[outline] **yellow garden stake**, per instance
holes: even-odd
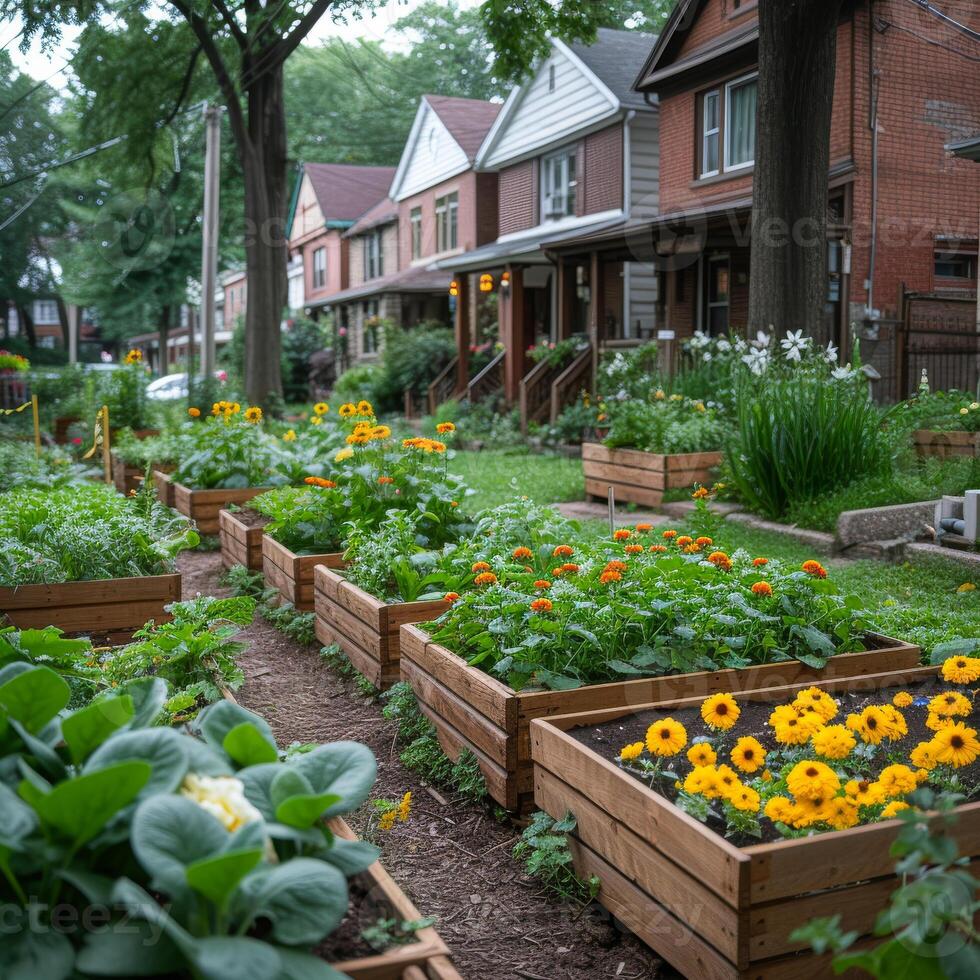
[[[102,422],[102,449],[104,472],[104,479],[107,484],[112,484],[110,445],[109,411],[108,406],[104,405],[101,410]]]
[[[33,394],[31,400],[33,417],[34,437],[36,456],[40,459],[41,451],[41,441],[39,419],[39,415],[38,398],[36,394]]]

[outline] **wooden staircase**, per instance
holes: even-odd
[[[427,390],[427,406],[429,415],[434,415],[437,407],[457,395],[456,380],[459,359],[457,355],[449,363],[430,384]]]
[[[501,351],[474,377],[470,381],[466,390],[465,396],[471,403],[485,400],[498,394],[504,388],[504,364],[505,352]]]

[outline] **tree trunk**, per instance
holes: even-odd
[[[283,70],[281,64],[260,75],[247,87],[248,115],[247,145],[242,156],[245,191],[247,293],[245,319],[245,388],[249,402],[266,406],[277,401],[282,394],[280,326],[287,295],[287,245],[285,237],[287,168],[285,116],[283,94]],[[242,72],[247,74],[250,66],[245,58]]]
[[[751,238],[751,267],[748,323],[751,330],[800,330],[824,344],[827,340],[823,311],[827,287],[826,240],[830,131],[835,74],[837,26],[842,0],[759,0],[759,76]]]
[[[57,310],[63,338],[63,343],[66,353],[70,347],[70,336],[67,307],[61,295],[56,296]]]
[[[37,340],[34,321],[26,304],[17,304],[18,319],[25,335],[28,343],[31,348],[36,348],[37,344]]]

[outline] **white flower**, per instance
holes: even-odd
[[[736,337],[734,341],[734,348],[736,352],[740,353],[746,350],[748,346],[747,342],[741,337]]]
[[[691,349],[699,349],[706,346],[710,343],[710,339],[701,329],[694,332],[690,342]]]
[[[196,803],[203,809],[217,819],[230,833],[247,824],[262,819],[262,814],[245,798],[243,782],[233,777],[212,777],[189,773],[185,778],[180,791],[182,795]]]
[[[825,351],[825,357],[828,364],[833,364],[837,362],[838,358],[838,349],[834,346],[833,342],[829,342]]]
[[[726,353],[730,351],[732,346],[728,339],[721,337],[716,340],[716,350],[721,353]]]
[[[742,357],[742,361],[748,366],[752,373],[758,376],[763,374],[767,369],[769,362],[769,354],[767,350],[763,349],[754,349]]]
[[[799,362],[801,359],[803,351],[807,348],[810,342],[809,338],[805,338],[801,330],[794,331],[787,331],[786,337],[780,341],[781,346],[788,360]]]
[[[757,331],[755,340],[751,342],[754,347],[761,348],[768,348],[771,339],[770,335],[766,334],[761,330]]]
[[[706,362],[711,362],[713,354],[709,351],[705,351],[703,355],[703,360]]]
[[[852,377],[854,373],[849,362],[845,367],[838,367],[832,370],[831,375],[835,380],[846,380]]]

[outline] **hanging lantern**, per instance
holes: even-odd
[[[451,281],[449,288],[449,295],[452,297],[459,297],[459,282],[455,279]]]
[[[481,274],[479,282],[479,288],[481,292],[487,293],[492,291],[494,287],[494,280],[492,274]]]
[[[501,280],[500,285],[502,290],[509,289],[511,282],[511,273],[508,271],[504,271],[501,276]]]

